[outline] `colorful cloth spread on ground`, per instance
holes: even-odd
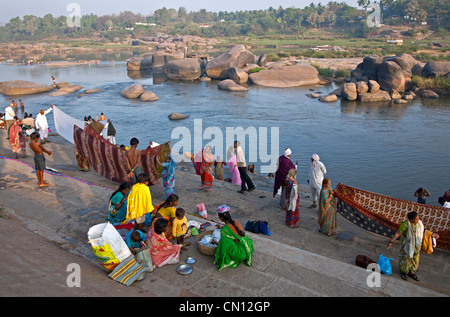
[[[74,135],[74,148],[80,170],[85,170],[90,167],[99,174],[108,179],[115,182],[121,183],[129,180],[126,169],[127,164],[125,151],[114,145],[109,142],[92,129],[88,124],[85,124],[84,130],[75,125],[73,133]],[[170,145],[167,143],[141,151],[141,163],[142,171],[150,176],[149,185],[159,184],[158,179],[162,177],[162,173],[163,167],[156,164],[156,157],[159,156],[160,161],[165,161],[166,156],[170,154]]]
[[[389,238],[391,238],[399,228],[401,224],[407,217],[407,213],[411,211],[417,212],[426,229],[438,234],[440,237],[437,241],[437,247],[446,250],[450,250],[450,213],[448,208],[429,205],[398,199],[387,196],[366,191],[341,184],[339,184],[333,191],[338,199],[337,206],[337,210],[343,217],[357,225],[375,234]]]
[[[109,275],[110,278],[124,285],[129,286],[138,279],[143,278],[146,271],[148,267],[142,264],[138,263],[133,255],[132,255],[120,263]]]

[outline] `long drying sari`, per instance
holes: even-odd
[[[162,175],[164,189],[166,197],[168,197],[175,192],[175,163],[171,155],[167,155],[171,158],[170,159],[169,161],[162,164],[163,168]]]
[[[179,262],[179,258],[181,247],[183,245],[173,244],[163,235],[157,234],[152,228],[147,237],[150,245],[150,253],[153,265],[159,267],[168,264],[175,264]]]
[[[402,234],[400,237],[400,241],[401,245],[399,257],[399,268],[400,272],[405,274],[412,273],[414,274],[417,270],[419,265],[420,253],[422,245],[424,226],[421,220],[416,224],[411,224],[409,220],[404,220],[398,229]]]
[[[320,228],[320,232],[324,233],[328,235],[331,235],[337,227],[336,212],[336,204],[334,196],[332,194],[332,188],[331,187],[327,188],[322,188],[319,197],[319,204],[318,221]]]
[[[291,180],[292,179],[287,179],[285,183],[285,189],[286,211],[286,224],[290,227],[294,227],[298,226],[299,218],[299,203],[300,197],[298,194],[298,185]]]
[[[252,257],[254,249],[253,242],[248,236],[240,237],[230,226],[226,225],[221,228],[221,237],[219,241],[215,256],[214,264],[218,265],[218,270],[220,271],[224,268],[228,267],[234,269],[238,267],[240,263],[244,262],[248,266],[252,266]],[[236,225],[241,225],[236,221],[235,221]]]
[[[202,186],[206,186],[211,187],[213,182],[213,174],[214,158],[211,152],[205,151],[204,151],[202,155],[202,161],[200,171]]]
[[[232,178],[232,183],[240,186],[241,184],[241,180],[239,171],[236,165],[237,163],[236,156],[237,155],[233,154],[228,161],[228,167],[230,171]]]

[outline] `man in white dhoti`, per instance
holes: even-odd
[[[326,168],[322,162],[320,162],[320,158],[317,154],[313,154],[311,158],[311,166],[310,168],[308,182],[311,188],[313,204],[308,208],[313,208],[317,207],[317,203],[319,194],[321,190],[324,176],[327,172]]]
[[[52,105],[49,109],[45,111],[41,109],[39,114],[36,116],[35,123],[36,128],[37,128],[40,135],[41,141],[44,143],[49,141],[47,140],[48,134],[48,129],[49,127],[46,116],[49,113],[53,110],[54,105]]]

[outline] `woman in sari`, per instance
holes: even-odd
[[[228,168],[229,168],[231,175],[232,179],[232,183],[240,186],[241,184],[241,180],[238,168],[237,167],[237,161],[233,146],[231,147],[230,147],[227,153]]]
[[[173,221],[176,217],[176,207],[178,206],[179,202],[179,198],[176,194],[171,194],[165,201],[155,208],[154,214],[153,217],[154,219],[163,218],[167,220],[168,222],[168,226],[166,231],[165,234],[168,239],[173,239],[172,232]],[[151,226],[154,227],[154,221]]]
[[[163,164],[162,162],[163,170],[162,175],[164,190],[166,197],[168,197],[172,194],[173,194],[175,190],[174,185],[175,187],[175,163],[171,155],[168,155],[165,162]]]
[[[213,175],[214,157],[211,152],[211,146],[207,146],[203,152],[202,153],[202,158],[200,170],[201,179],[202,185],[199,189],[199,190],[204,189],[208,186],[207,191],[212,191]]]
[[[294,168],[290,169],[287,175],[285,183],[285,190],[286,212],[286,223],[290,228],[294,228],[299,227],[299,202],[300,198],[298,194],[298,186],[296,178],[297,176],[297,170]]]
[[[180,252],[182,245],[177,244],[173,244],[166,238],[165,233],[168,228],[168,222],[165,218],[156,219],[154,226],[149,233],[147,239],[149,242],[150,255],[154,266],[160,267],[167,264],[175,264],[179,262],[179,258]]]
[[[254,250],[253,245],[253,241],[246,235],[239,222],[233,220],[229,212],[230,208],[229,206],[223,205],[217,209],[220,220],[225,223],[221,230],[221,237],[218,243],[217,249],[216,251],[214,264],[218,265],[218,270],[221,271],[224,267],[229,267],[234,269],[238,267],[240,263],[244,262],[248,266],[252,266],[252,257]]]
[[[122,223],[126,219],[127,211],[127,201],[128,195],[131,189],[131,184],[127,182],[123,182],[119,187],[110,197],[108,212],[108,217],[107,215],[106,220],[113,224]]]
[[[403,221],[398,230],[390,241],[387,249],[391,248],[395,240],[400,236],[400,241],[399,268],[402,279],[406,280],[410,277],[419,282],[419,278],[415,274],[418,268],[420,255],[424,234],[424,226],[417,213],[415,212],[409,212],[407,216],[407,220]],[[432,234],[432,238],[438,239],[440,235],[436,234]]]
[[[319,232],[326,234],[327,236],[331,236],[334,232],[337,227],[336,214],[336,204],[335,200],[331,186],[331,182],[329,178],[325,178],[322,182],[322,188],[319,197],[319,202],[318,221],[320,228]]]
[[[20,126],[20,122],[18,118],[14,117],[15,120],[9,129],[9,138],[12,151],[15,153],[16,158],[24,158],[27,156],[26,153],[27,146],[26,145],[26,138],[23,134],[22,132],[22,128]]]

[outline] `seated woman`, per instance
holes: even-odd
[[[224,267],[237,268],[242,261],[248,266],[252,266],[252,255],[254,250],[253,245],[253,241],[246,235],[239,222],[233,220],[229,212],[230,208],[229,206],[224,205],[217,208],[217,210],[220,220],[225,223],[221,230],[221,235],[216,252],[214,264],[218,265],[218,270],[221,271]]]
[[[127,213],[127,202],[128,194],[131,189],[131,184],[127,182],[123,182],[119,187],[110,197],[108,216],[107,215],[106,220],[113,224],[121,223],[125,220]]]
[[[154,215],[154,219],[161,218],[168,220],[168,228],[166,233],[166,237],[169,239],[173,238],[172,232],[173,220],[175,219],[176,215],[176,207],[178,206],[179,202],[179,198],[176,194],[172,194],[157,208],[155,208]]]
[[[167,264],[175,264],[179,262],[179,257],[182,245],[176,244],[174,245],[166,239],[165,233],[168,229],[168,220],[163,218],[159,218],[155,220],[154,226],[148,234],[147,241],[149,241],[149,245],[150,253],[153,265],[157,267],[160,267]]]

